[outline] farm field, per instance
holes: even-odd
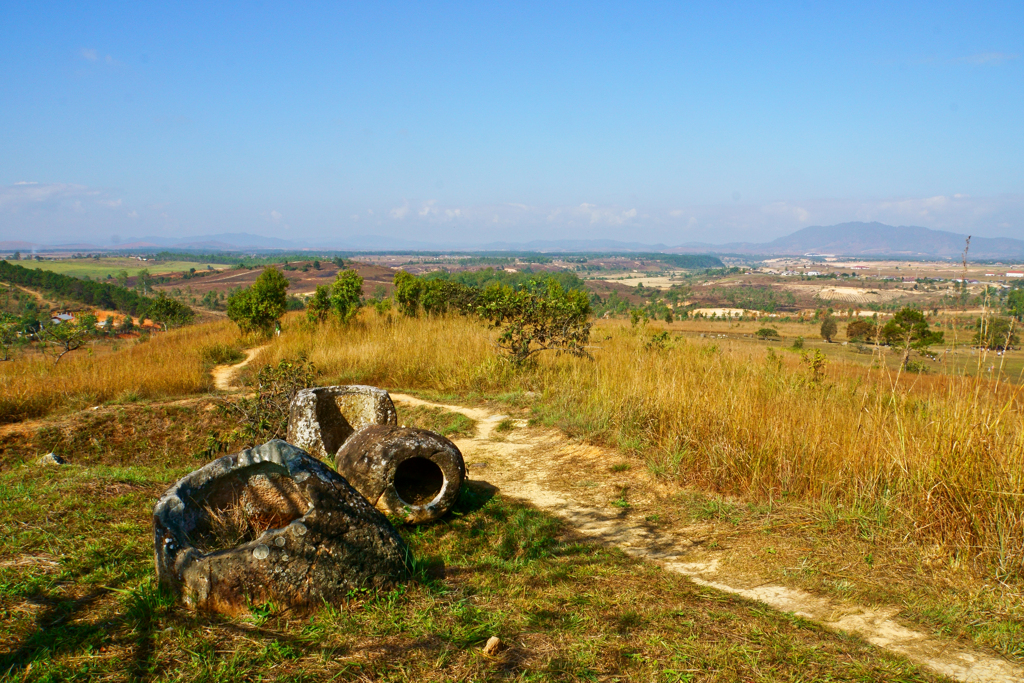
[[[250,286],[262,272],[262,268],[231,268],[212,274],[188,280],[179,280],[155,286],[157,290],[169,291],[175,288],[183,289],[197,296],[201,296],[207,292],[226,293],[234,289]],[[330,285],[334,280],[339,270],[338,266],[328,261],[321,262],[319,269],[314,268],[312,260],[290,262],[287,267],[279,269],[289,283],[289,295],[306,296],[312,294],[318,285]],[[394,269],[362,263],[357,263],[352,266],[364,279],[363,291],[366,296],[374,296],[378,289],[389,293],[393,287]]]
[[[125,270],[130,277],[134,277],[144,270],[148,271],[151,276],[185,272],[192,268],[199,270],[223,270],[229,267],[223,264],[213,264],[200,261],[141,261],[131,258],[100,257],[102,258],[63,259],[32,261],[20,261],[16,263],[27,268],[38,268],[80,278],[87,276],[93,279],[105,279],[109,276],[116,277],[120,271]]]
[[[649,336],[667,332],[667,343],[674,339],[719,344],[727,343],[737,348],[770,349],[800,358],[806,353],[821,352],[830,360],[862,366],[883,365],[893,371],[900,370],[899,355],[887,347],[876,348],[871,344],[850,342],[844,333],[849,318],[838,318],[838,333],[831,343],[820,337],[820,322],[811,318],[804,322],[792,319],[788,321],[766,316],[755,319],[742,319],[693,318],[671,322],[651,321],[644,325]],[[939,374],[977,377],[998,378],[1014,383],[1024,383],[1024,349],[1016,348],[1003,352],[980,350],[972,347],[974,329],[950,328],[950,320],[939,317],[939,328],[945,332],[946,344],[931,347],[932,358],[915,353],[911,358],[924,369],[925,376]],[[763,327],[774,328],[779,334],[778,338],[759,339],[756,334]],[[625,321],[609,320],[602,325],[629,325]],[[800,348],[793,347],[798,338],[803,340]]]

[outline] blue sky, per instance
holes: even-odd
[[[604,238],[667,243],[771,239],[809,225],[870,219],[993,236],[1024,236],[1024,3],[531,3],[138,3],[3,3],[0,45],[0,240],[85,241],[243,232],[322,242],[369,234],[437,242],[580,238]]]

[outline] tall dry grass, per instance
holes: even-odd
[[[309,359],[327,380],[340,383],[372,383],[394,388],[427,389],[442,393],[475,391],[486,392],[513,390],[527,380],[512,371],[494,352],[492,340],[495,336],[485,325],[462,317],[410,318],[398,315],[378,316],[365,308],[357,319],[346,326],[330,320],[319,328],[309,328],[300,315],[293,314],[284,320],[286,333],[274,339],[252,364],[254,370],[262,365],[301,356]]]
[[[44,415],[63,408],[81,408],[116,399],[129,400],[175,396],[205,392],[213,389],[209,370],[211,349],[237,346],[240,342],[237,328],[228,322],[216,322],[155,334],[143,342],[120,340],[118,351],[90,353],[88,348],[79,349],[65,356],[55,365],[54,357],[33,351],[22,355],[12,362],[0,363],[0,422],[9,422]]]
[[[652,470],[686,484],[761,501],[798,500],[828,507],[841,505],[922,542],[943,544],[950,552],[987,563],[1005,576],[1024,572],[1024,428],[1019,388],[968,377],[899,375],[887,369],[831,362],[818,383],[797,353],[775,354],[747,343],[675,339],[665,349],[649,345],[651,333],[613,322],[595,325],[593,361],[547,355],[531,371],[515,372],[493,354],[493,332],[477,321],[463,318],[381,318],[366,310],[355,324],[310,330],[294,320],[258,361],[263,363],[304,354],[332,381],[374,383],[393,388],[424,388],[443,393],[540,391],[537,409],[543,418],[573,434],[614,444],[644,456]]]

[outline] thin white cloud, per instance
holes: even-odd
[[[108,65],[113,66],[121,64],[111,55],[107,54],[103,56],[94,48],[81,48],[79,51],[79,56],[86,61],[95,62],[103,61]]]
[[[342,227],[329,236],[324,230],[324,215],[290,211],[287,225],[281,212],[275,209],[262,215],[270,223],[289,226],[293,238],[316,241],[345,234],[344,225],[407,239],[437,243],[575,239],[607,239],[676,245],[690,242],[721,243],[737,241],[764,242],[811,225],[830,225],[852,221],[876,221],[891,225],[915,225],[965,234],[1024,238],[1024,194],[985,196],[950,193],[916,197],[885,197],[873,199],[807,199],[769,202],[731,201],[703,205],[629,206],[592,202],[570,205],[531,205],[509,202],[489,204],[447,204],[433,200],[408,201],[400,206],[344,207],[339,210]],[[182,215],[180,206],[172,212],[168,204],[153,204],[135,209],[128,198],[123,199],[106,190],[78,185],[22,182],[0,187],[0,239],[18,239],[30,233],[37,242],[101,240],[112,231],[132,235],[180,233],[185,224],[195,231],[217,232],[227,229],[245,231],[248,225],[205,221],[202,215]]]
[[[978,65],[995,65],[1020,58],[1020,54],[999,52],[986,52],[960,58],[954,61],[967,64]]]
[[[10,186],[0,187],[0,210],[15,211],[31,208],[51,207],[71,201],[79,201],[83,198],[99,197],[100,192],[80,185],[64,184],[42,184],[35,182],[20,182]]]

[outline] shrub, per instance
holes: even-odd
[[[163,324],[165,331],[170,326],[178,326],[190,323],[194,320],[194,311],[189,307],[167,296],[166,292],[160,292],[154,300],[145,309],[143,315],[154,322]]]
[[[363,279],[355,270],[347,270],[338,273],[330,291],[330,299],[331,307],[341,322],[348,323],[357,312],[361,305]]]
[[[315,367],[304,358],[294,361],[281,360],[275,365],[265,366],[259,370],[255,378],[255,393],[250,397],[244,397],[228,404],[229,410],[238,415],[241,421],[240,432],[249,444],[255,445],[286,436],[289,406],[298,391],[314,385],[317,374]]]
[[[395,274],[393,282],[395,286],[395,300],[400,311],[407,316],[414,316],[418,313],[423,286],[423,282],[408,272],[401,270]]]
[[[326,319],[331,309],[330,296],[330,291],[328,285],[318,285],[315,292],[308,302],[306,308],[307,318],[310,323],[316,324],[323,323]]]
[[[826,342],[831,343],[833,338],[838,333],[838,327],[835,319],[830,315],[826,315],[823,319],[820,326],[820,335]]]
[[[849,340],[854,341],[873,341],[876,336],[877,330],[877,325],[873,320],[869,319],[859,318],[848,323],[846,329],[846,335]]]
[[[480,289],[458,282],[438,279],[423,281],[423,286],[421,290],[420,302],[424,312],[430,315],[439,315],[454,311],[464,314],[476,312],[480,298]]]
[[[537,353],[547,350],[578,356],[588,356],[586,349],[591,327],[589,299],[585,293],[578,290],[566,291],[556,280],[549,280],[545,283],[536,281],[521,289],[499,284],[488,288],[482,295],[481,315],[502,331],[496,342],[514,366],[521,366]]]
[[[813,353],[807,352],[803,352],[802,358],[803,362],[807,365],[811,372],[811,381],[816,383],[821,381],[824,375],[824,369],[826,365],[826,356],[818,349],[814,349]]]

